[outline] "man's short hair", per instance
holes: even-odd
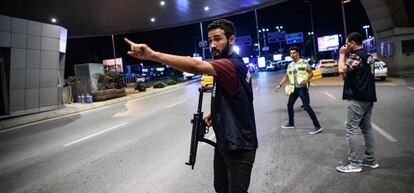
[[[214,21],[208,25],[207,30],[208,32],[214,29],[218,29],[217,28],[224,30],[225,34],[227,38],[230,38],[230,36],[235,35],[235,29],[234,25],[231,21],[224,19],[219,19]]]
[[[299,53],[299,48],[295,46],[291,46],[289,50],[290,51],[294,50]]]
[[[349,34],[347,38],[348,42],[354,41],[358,46],[361,45],[362,45],[363,39],[362,35],[360,33],[356,32],[353,32]]]

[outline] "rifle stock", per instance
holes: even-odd
[[[211,145],[214,147],[217,145],[212,141],[205,138],[204,139],[205,134],[207,134],[209,130],[203,119],[203,112],[201,111],[202,105],[203,93],[206,92],[210,91],[210,89],[203,87],[199,88],[199,100],[197,112],[193,115],[193,119],[191,120],[192,126],[192,134],[191,139],[190,150],[189,161],[185,163],[190,166],[194,169],[194,167],[196,160],[197,150],[198,146],[198,142],[204,142]]]

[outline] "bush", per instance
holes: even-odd
[[[173,80],[167,80],[166,83],[168,85],[173,85],[177,84],[177,81]]]
[[[167,83],[160,82],[156,82],[155,84],[154,82],[153,88],[163,88],[169,85],[165,84]]]
[[[135,90],[138,90],[140,92],[144,92],[147,90],[145,89],[149,87],[147,86],[142,84],[138,84],[135,86]]]

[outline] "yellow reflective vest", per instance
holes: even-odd
[[[289,64],[287,69],[287,73],[289,80],[290,84],[295,85],[295,86],[299,84],[308,77],[309,72],[308,74],[307,70],[309,67],[309,66],[308,62],[302,59],[299,59],[297,63],[293,63],[295,62],[293,61]],[[294,74],[293,72],[296,68],[297,74],[297,83],[294,82]]]

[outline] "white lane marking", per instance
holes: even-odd
[[[127,122],[120,124],[104,130],[97,132],[93,134],[79,139],[69,143],[63,145],[63,147],[66,147],[74,144],[88,139],[96,136],[107,132],[112,130],[117,129],[127,124]]]
[[[386,138],[388,140],[391,142],[397,142],[397,139],[396,139],[392,136],[382,129],[376,124],[373,122],[371,122],[373,128]]]
[[[407,89],[414,90],[414,87],[407,87]]]
[[[259,88],[259,87],[258,85],[255,89],[256,92]]]
[[[329,97],[334,100],[337,98],[335,97],[329,93],[325,91],[323,92]]]
[[[390,86],[396,86],[396,84],[394,83],[383,83],[383,85]]]
[[[185,102],[187,100],[183,100],[181,101],[180,101],[171,105],[170,105],[164,108],[167,109],[173,107],[177,105]]]

